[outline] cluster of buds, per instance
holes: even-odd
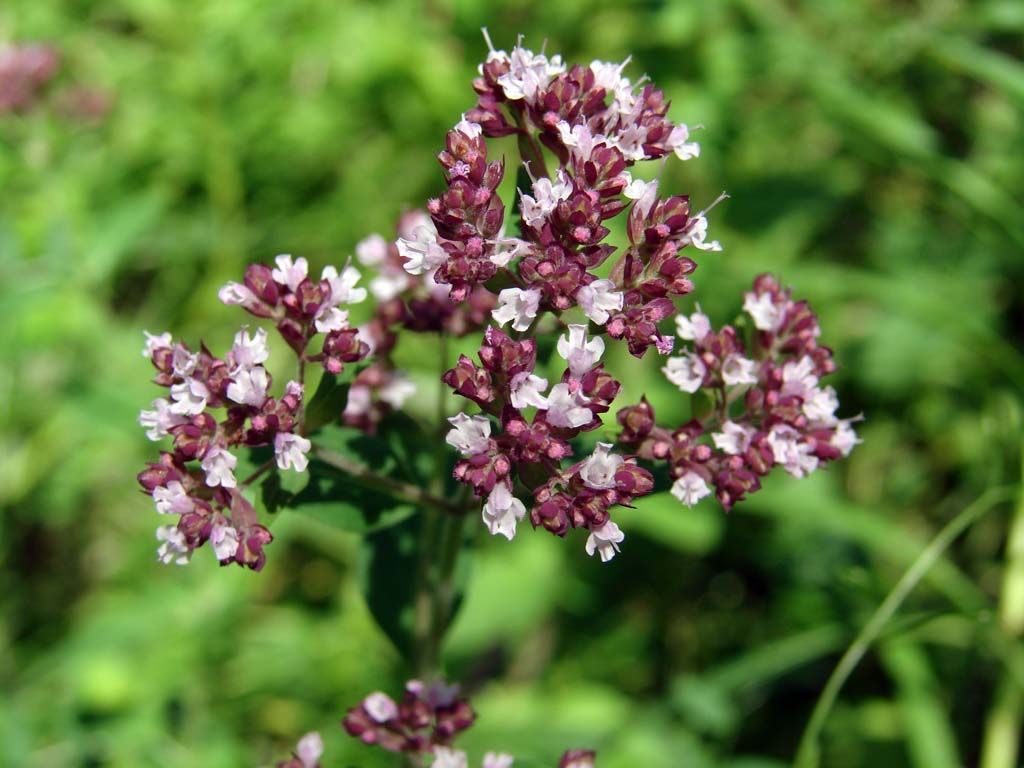
[[[584,325],[571,325],[556,345],[557,353],[567,364],[559,382],[548,388],[548,380],[535,374],[536,340],[515,341],[496,327],[486,330],[477,365],[465,355],[442,378],[456,393],[476,403],[486,415],[459,414],[449,419],[452,426],[446,440],[464,456],[456,463],[453,475],[484,499],[482,517],[490,532],[513,539],[518,522],[526,515],[526,507],[513,493],[516,478],[535,496],[530,521],[562,537],[572,527],[591,531],[586,546],[588,553],[600,552],[602,560],[610,560],[623,536],[607,512],[614,505],[625,505],[653,490],[653,477],[632,460],[609,452],[610,444],[599,443],[593,455],[563,471],[561,461],[573,455],[569,441],[585,431],[596,429],[621,387],[600,362],[605,342],[599,337],[589,339]],[[500,428],[492,437],[493,419]]]
[[[308,277],[308,265],[304,257],[294,260],[288,255],[276,256],[276,270],[264,264],[253,264],[247,268],[243,284],[230,282],[219,291],[219,298],[226,304],[240,305],[255,317],[273,319],[278,331],[303,362],[321,363],[328,373],[341,374],[345,364],[362,360],[369,352],[368,344],[360,339],[358,331],[348,323],[348,311],[341,306],[362,302],[366,297],[366,289],[354,287],[362,275],[353,267],[347,264],[340,273],[332,266],[325,267],[318,282]],[[310,341],[319,334],[324,334],[321,352],[309,353]]]
[[[59,67],[59,57],[57,51],[51,46],[36,43],[21,45],[0,45],[0,114],[27,110],[34,105],[43,89],[57,74]]]
[[[381,691],[369,695],[357,706],[349,710],[342,722],[347,733],[369,745],[374,745],[392,752],[429,756],[433,758],[432,768],[468,768],[468,759],[465,752],[452,746],[454,739],[473,724],[476,716],[466,700],[459,697],[459,687],[438,681],[428,686],[417,680],[408,681],[401,703]],[[596,752],[586,750],[569,750],[562,755],[557,768],[594,768]],[[514,759],[507,753],[488,752],[483,759],[481,768],[512,768]]]
[[[726,511],[760,486],[760,479],[776,465],[795,477],[803,477],[829,461],[848,455],[858,441],[850,420],[836,417],[838,402],[834,388],[820,385],[820,378],[836,370],[829,349],[816,343],[820,330],[817,319],[805,301],[794,301],[768,274],[757,277],[752,291],[745,294],[744,308],[755,327],[747,344],[731,325],[713,332],[709,318],[700,312],[676,318],[678,337],[693,347],[669,359],[662,372],[683,392],[707,391],[713,403],[709,412],[672,431],[656,425],[654,409],[645,399],[640,404],[620,410],[616,416],[623,430],[618,441],[649,461],[668,463],[674,482],[670,492],[690,507],[713,492]]]
[[[440,681],[426,686],[419,680],[407,682],[402,700],[397,702],[383,692],[371,693],[358,706],[349,710],[342,723],[346,732],[367,744],[375,745],[392,752],[415,753],[430,753],[437,747],[449,747],[456,736],[472,725],[476,716],[465,699],[459,697],[459,685],[447,685]]]

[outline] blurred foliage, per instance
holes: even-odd
[[[673,118],[701,126],[702,158],[664,167],[663,188],[690,194],[698,208],[726,188],[733,197],[711,214],[712,231],[727,250],[701,257],[694,297],[718,324],[738,312],[741,292],[759,271],[771,270],[816,308],[842,368],[834,380],[846,415],[863,411],[862,444],[848,460],[803,482],[780,476],[726,519],[711,503],[688,512],[661,495],[622,515],[625,552],[607,567],[585,557],[581,541],[525,532],[513,543],[482,539],[448,649],[452,675],[465,680],[480,716],[464,747],[513,751],[523,766],[553,765],[564,746],[594,746],[602,768],[776,768],[790,761],[808,715],[840,653],[939,526],[990,486],[1021,484],[1024,240],[1024,6],[1012,0],[823,0],[692,0],[687,2],[244,0],[10,0],[0,7],[0,41],[48,41],[61,52],[61,73],[34,111],[0,116],[0,456],[0,764],[15,766],[266,765],[285,757],[299,735],[316,727],[327,739],[327,765],[391,765],[336,727],[342,713],[372,689],[397,690],[406,672],[357,593],[357,536],[310,517],[281,514],[265,572],[220,571],[210,556],[178,570],[153,563],[155,515],[133,476],[154,453],[134,419],[155,395],[140,350],[143,328],[225,348],[243,318],[217,302],[216,289],[252,261],[289,251],[319,266],[342,261],[369,232],[390,233],[397,215],[440,189],[435,154],[448,127],[473,103],[470,81],[486,50],[479,28],[507,50],[523,32],[528,46],[582,61],[633,58],[630,75],[648,74],[673,100]],[[975,765],[996,684],[1021,670],[1019,641],[998,630],[1009,510],[1002,508],[976,525],[932,571],[843,691],[823,734],[823,764],[836,768]],[[646,391],[666,416],[685,416],[685,405],[656,374],[657,362],[625,359],[625,404]],[[412,351],[413,378],[428,383],[437,375]],[[74,98],[84,88],[102,96],[91,113]]]

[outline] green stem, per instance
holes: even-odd
[[[436,597],[435,590],[434,568],[437,540],[442,514],[433,509],[426,509],[422,515],[422,528],[419,545],[419,560],[417,572],[417,591],[414,604],[414,666],[416,678],[428,682],[439,673],[439,647],[435,639],[434,617]]]
[[[437,508],[424,510],[417,580],[418,586],[414,607],[415,668],[418,678],[428,682],[442,674],[441,648],[451,615],[454,598],[454,575],[459,552],[461,548],[466,502],[465,496],[461,494],[456,502],[449,502],[443,511]],[[444,436],[447,431],[448,393],[438,376],[439,388],[436,406],[438,431],[435,440],[434,474],[429,488],[435,498],[440,498],[444,492],[448,463],[448,453]],[[448,368],[448,346],[446,336],[440,334],[439,363],[441,372]]]
[[[419,486],[378,474],[368,467],[313,442],[312,454],[323,462],[344,472],[356,482],[366,487],[383,491],[421,506],[449,514],[462,514],[462,508],[450,501],[435,495]]]
[[[794,764],[795,768],[817,768],[820,763],[819,738],[829,714],[844,684],[889,621],[928,571],[956,538],[996,504],[1012,497],[1012,488],[998,487],[987,491],[950,521],[932,540],[915,560],[876,610],[848,648],[831,674],[815,706],[801,739]]]
[[[1021,727],[1024,720],[1024,691],[1011,674],[1000,679],[992,706],[987,716],[979,768],[1013,768],[1017,765]],[[999,606],[999,626],[1008,643],[1017,644],[1024,635],[1024,484],[1018,497],[1006,544],[1006,560]],[[1022,477],[1024,477],[1024,452],[1022,452]]]

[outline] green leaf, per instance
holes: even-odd
[[[414,604],[419,566],[419,542],[424,515],[416,515],[398,524],[368,535],[358,551],[357,569],[359,584],[371,613],[381,628],[403,656],[411,660],[414,649]]]
[[[306,405],[305,416],[306,431],[312,433],[337,420],[344,409],[347,402],[349,383],[342,384],[338,382],[338,377],[324,371],[316,391]]]

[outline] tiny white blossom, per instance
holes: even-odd
[[[233,471],[237,463],[237,457],[225,449],[218,446],[211,446],[207,451],[202,460],[201,465],[205,473],[205,481],[208,486],[213,487],[220,486],[226,488],[234,488],[237,483]]]
[[[787,361],[782,367],[782,385],[780,389],[780,396],[785,397],[796,396],[806,400],[810,399],[817,388],[819,379],[815,374],[815,364],[811,356],[805,355],[797,361]]]
[[[717,241],[706,242],[708,222],[705,216],[698,214],[692,218],[686,229],[685,235],[681,239],[681,244],[691,244],[696,248],[703,251],[719,251],[723,250],[721,244]]]
[[[251,337],[248,332],[248,327],[244,327],[235,335],[231,352],[231,357],[236,369],[249,369],[266,361],[269,356],[269,349],[267,343],[267,333],[265,329],[259,327]]]
[[[647,155],[643,145],[647,142],[648,129],[644,126],[632,122],[616,133],[612,145],[621,151],[626,160],[630,162],[642,161]]]
[[[592,530],[586,542],[585,548],[588,555],[593,556],[596,550],[599,554],[602,562],[607,562],[612,559],[619,550],[619,545],[624,539],[624,534],[614,522],[608,520],[605,524],[596,530]]]
[[[842,420],[836,425],[835,432],[830,442],[832,446],[839,450],[844,457],[848,456],[853,449],[855,445],[862,442],[851,426],[849,420]]]
[[[363,707],[373,720],[378,723],[382,724],[390,720],[395,719],[398,715],[398,709],[397,705],[391,697],[382,692],[374,692],[367,696],[363,702]]]
[[[831,426],[835,421],[835,412],[839,405],[838,399],[834,388],[830,386],[822,388],[817,388],[808,393],[804,400],[802,410],[809,420],[817,425],[824,425]]]
[[[548,396],[548,407],[546,413],[546,420],[550,425],[561,428],[578,428],[590,423],[593,419],[593,414],[591,410],[585,407],[588,401],[579,388],[571,389],[568,383],[561,382],[553,386]]]
[[[379,399],[393,408],[397,410],[402,408],[407,399],[416,393],[416,384],[401,373],[396,371],[393,375],[390,381],[380,388],[378,392]]]
[[[757,383],[757,363],[736,353],[729,353],[723,361],[721,370],[724,383],[729,386]]]
[[[446,436],[446,442],[465,456],[469,456],[487,452],[490,446],[490,439],[491,423],[487,417],[477,415],[471,417],[464,413],[460,413],[447,419],[453,426]]]
[[[315,319],[315,326],[317,331],[321,333],[328,333],[341,330],[348,328],[348,320],[349,314],[347,310],[342,310],[325,302],[320,306]]]
[[[414,228],[412,240],[400,237],[396,242],[400,256],[406,260],[403,266],[406,272],[415,275],[419,275],[434,270],[447,260],[447,254],[443,248],[438,242],[436,228],[428,218],[425,223]]]
[[[537,315],[542,291],[535,289],[507,288],[500,291],[498,298],[498,306],[490,312],[495,321],[502,326],[511,321],[513,329],[517,331],[524,331],[528,329]]]
[[[386,271],[371,279],[369,286],[370,292],[378,302],[386,302],[403,292],[409,285],[408,275],[404,272],[398,272]]]
[[[819,461],[812,453],[812,448],[807,442],[800,442],[800,433],[795,429],[787,425],[775,425],[769,432],[767,441],[772,451],[775,463],[781,465],[787,472],[795,477],[800,478],[814,471],[818,467]]]
[[[509,71],[497,79],[508,99],[513,100],[525,99],[529,104],[534,102],[540,89],[546,86],[556,75],[565,71],[566,68],[558,54],[550,59],[542,54],[536,54],[517,45],[506,58],[509,62]]]
[[[613,444],[599,442],[591,455],[582,464],[579,470],[580,477],[586,487],[595,490],[611,489],[615,487],[615,476],[620,467],[625,463],[621,455],[610,453]]]
[[[517,523],[523,519],[526,510],[524,504],[512,494],[511,489],[503,482],[495,485],[488,497],[482,511],[483,521],[491,534],[504,536],[511,541],[515,537]]]
[[[139,412],[138,423],[147,430],[146,434],[149,440],[156,441],[166,436],[171,428],[187,422],[187,417],[172,410],[170,401],[165,398],[159,398],[151,402],[154,410],[143,410]]]
[[[173,480],[168,482],[166,486],[159,486],[153,489],[152,495],[157,513],[164,514],[186,514],[192,512],[195,508],[194,500],[188,495],[181,481]]]
[[[618,311],[622,309],[624,304],[624,293],[614,291],[614,283],[608,279],[598,279],[587,285],[581,286],[577,293],[577,301],[587,317],[598,325],[604,325],[610,317],[610,311]]]
[[[174,348],[172,355],[172,368],[175,375],[182,378],[189,378],[194,372],[198,363],[198,354],[188,352],[183,346],[179,345]]]
[[[158,335],[151,334],[147,331],[143,331],[146,338],[146,344],[142,352],[142,356],[151,360],[155,351],[171,347],[173,342],[171,334],[168,332]]]
[[[292,468],[299,472],[305,471],[308,465],[308,458],[306,454],[311,450],[311,443],[308,439],[294,433],[278,432],[274,439],[274,445],[277,465],[280,469],[285,470]]]
[[[520,205],[523,222],[529,226],[538,228],[542,227],[559,202],[568,199],[572,191],[572,183],[568,176],[563,170],[559,169],[555,183],[546,177],[535,180],[532,185],[533,197],[520,192]]]
[[[673,483],[669,492],[687,506],[692,507],[700,500],[710,495],[711,491],[704,479],[697,473],[693,471],[688,471]]]
[[[669,382],[675,385],[682,391],[693,394],[701,387],[706,371],[706,367],[700,358],[694,354],[684,356],[669,358],[662,370]]]
[[[753,428],[729,421],[722,425],[722,432],[712,434],[712,438],[716,447],[727,454],[734,455],[742,454],[749,448],[751,440],[755,432]]]
[[[495,249],[488,257],[488,261],[500,268],[504,268],[514,259],[525,256],[529,251],[531,247],[530,243],[519,238],[514,238],[504,237],[500,234],[493,242]]]
[[[222,523],[218,523],[212,526],[209,540],[217,559],[222,561],[234,557],[237,551],[239,544],[239,536],[237,530],[232,526]]]
[[[675,320],[677,329],[677,336],[682,340],[701,342],[711,331],[711,325],[709,317],[701,312],[698,305],[698,310],[688,317],[681,314],[676,316]]]
[[[749,314],[753,320],[756,328],[761,331],[774,332],[778,331],[785,316],[784,307],[777,304],[770,293],[756,294],[748,291],[744,296],[743,310]]]
[[[497,753],[489,752],[485,754],[481,768],[512,768],[514,760],[513,756],[505,753]]]
[[[373,405],[372,392],[371,388],[367,386],[358,384],[353,384],[349,389],[346,406],[343,412],[344,416],[354,418],[369,413]]]
[[[571,126],[566,120],[557,122],[556,127],[563,145],[568,148],[578,162],[583,163],[589,161],[593,152],[596,147],[607,144],[607,137],[600,133],[594,134],[587,123],[578,123]]]
[[[557,354],[568,362],[571,378],[579,379],[591,370],[599,361],[605,349],[605,345],[602,337],[596,337],[587,342],[587,327],[583,325],[569,325],[568,329],[569,333],[559,337],[556,346]]]
[[[657,181],[647,182],[641,179],[633,179],[627,171],[623,173],[627,180],[627,185],[623,190],[623,194],[627,199],[637,200],[641,199],[647,192],[649,187],[653,186],[656,192],[657,186]]]
[[[331,289],[330,303],[334,306],[359,303],[365,300],[367,296],[367,289],[355,286],[361,278],[361,273],[353,266],[347,263],[339,275],[335,267],[328,265],[322,271],[321,280],[327,280]]]
[[[453,128],[469,138],[476,138],[482,135],[482,127],[477,123],[466,119],[464,114],[461,119]]]
[[[158,561],[167,564],[186,565],[190,560],[192,552],[188,546],[183,533],[175,525],[159,526],[156,530],[156,538],[161,542],[157,554]]]
[[[433,747],[434,761],[431,768],[468,768],[467,756],[465,752],[451,748],[440,746]]]
[[[376,266],[381,264],[386,261],[388,254],[388,242],[380,234],[374,233],[361,240],[356,246],[355,250],[357,260],[365,266]]]
[[[603,88],[613,96],[613,103],[620,114],[628,114],[632,107],[633,97],[630,79],[622,77],[622,73],[631,60],[628,56],[625,61],[618,63],[612,63],[595,60],[590,63],[589,67],[594,74],[595,80],[595,85]]]
[[[306,734],[300,739],[297,745],[295,754],[299,759],[302,764],[303,768],[315,768],[316,765],[324,750],[324,746],[322,738],[319,733],[314,731]]]
[[[208,390],[204,383],[196,379],[190,378],[172,385],[170,391],[172,402],[170,409],[172,413],[186,415],[199,415],[205,408],[208,395]]]
[[[218,297],[221,302],[227,305],[240,305],[244,307],[249,307],[258,304],[259,300],[255,293],[250,289],[246,285],[231,281],[219,289],[218,293]]]
[[[308,263],[305,258],[301,257],[294,261],[291,255],[283,254],[275,257],[275,261],[279,268],[272,270],[271,276],[277,283],[285,285],[294,292],[308,274]]]
[[[700,148],[698,143],[688,141],[689,135],[689,130],[687,126],[683,124],[677,124],[673,129],[666,142],[666,148],[672,151],[682,160],[688,160],[699,156],[700,152]]]
[[[640,195],[634,199],[636,200],[634,207],[644,219],[647,217],[657,199],[657,194],[659,186],[657,180],[655,180],[645,184],[639,191]]]
[[[261,407],[266,400],[268,387],[270,383],[269,375],[264,367],[256,366],[250,369],[239,369],[233,374],[231,382],[228,386],[226,394],[229,399],[239,404]]]
[[[509,383],[511,394],[511,404],[517,409],[521,410],[526,407],[531,406],[541,409],[548,409],[548,399],[542,394],[548,387],[548,380],[524,371],[514,375]]]

